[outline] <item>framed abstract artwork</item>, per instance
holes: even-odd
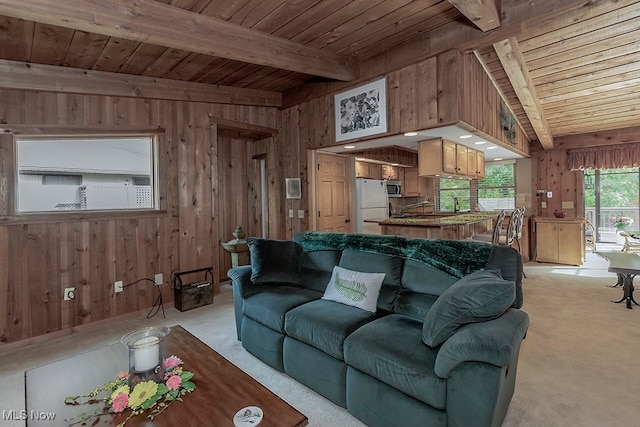
[[[287,199],[301,199],[301,182],[300,178],[285,178],[285,182],[286,196]]]
[[[386,77],[353,89],[335,95],[335,116],[336,142],[369,136],[387,132],[386,82]]]

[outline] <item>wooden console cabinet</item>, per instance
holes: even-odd
[[[573,265],[582,265],[585,257],[584,219],[563,219],[538,217],[534,219],[536,238],[536,261]]]

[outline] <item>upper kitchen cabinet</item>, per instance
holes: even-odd
[[[455,143],[441,138],[419,141],[418,160],[419,176],[428,176],[449,175],[463,177],[473,179],[481,179],[485,177],[484,168],[484,153],[478,151],[460,144]]]
[[[398,168],[390,165],[381,165],[382,177],[382,179],[391,180],[397,180],[399,179]]]
[[[475,175],[477,179],[484,179],[486,175],[485,172],[485,155],[482,151],[477,151],[476,154],[476,160],[475,164],[476,166]]]
[[[355,174],[356,178],[382,179],[382,170],[380,164],[373,163],[360,161],[355,161]]]
[[[402,168],[401,180],[402,182],[402,193],[403,197],[425,197],[430,195],[428,182],[428,178],[420,176],[418,168]]]

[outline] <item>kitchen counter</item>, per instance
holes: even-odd
[[[475,234],[483,233],[489,230],[493,229],[493,222],[496,218],[499,212],[480,212],[474,213],[459,214],[443,217],[417,218],[390,218],[379,222],[382,230],[382,234],[389,235],[398,235],[408,237],[431,238],[442,238],[459,240],[466,239]]]

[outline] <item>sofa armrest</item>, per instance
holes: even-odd
[[[245,265],[231,268],[227,274],[232,281],[232,285],[237,292],[242,298],[246,298],[256,292],[257,286],[251,281],[252,269],[250,265]]]
[[[434,368],[435,374],[442,378],[448,378],[451,372],[460,364],[471,361],[488,363],[500,367],[506,366],[518,352],[521,341],[523,340],[529,325],[529,318],[526,313],[518,309],[510,308],[500,317],[493,320],[465,325],[459,329],[443,343],[437,355]]]
[[[234,310],[237,334],[237,339],[241,341],[241,332],[244,298],[245,298],[257,292],[258,288],[251,280],[252,270],[251,265],[246,265],[244,266],[240,266],[230,269],[227,274],[232,281]]]

